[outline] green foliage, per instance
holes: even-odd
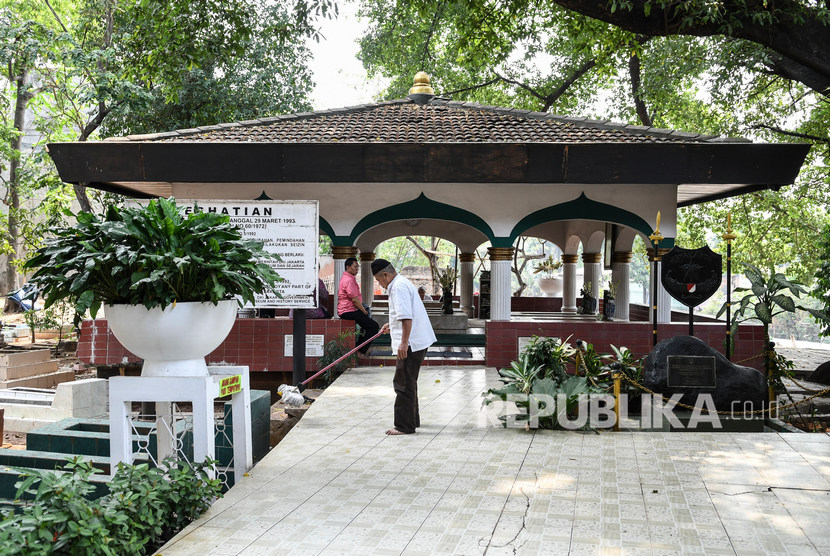
[[[165,471],[142,464],[134,466],[120,464],[109,486],[110,494],[96,500],[88,499],[94,488],[90,483],[91,475],[101,472],[77,455],[60,472],[34,469],[16,469],[23,478],[17,485],[17,497],[29,497],[4,516],[0,524],[0,554],[37,554],[108,555],[143,554],[156,543],[171,536],[204,512],[221,493],[221,482],[208,477],[207,470],[214,465],[214,461],[192,464],[178,462],[168,459],[164,461]]]
[[[456,269],[452,267],[448,266],[442,271],[439,271],[439,277],[438,275],[439,283],[443,290],[452,290],[458,277],[458,273]]]
[[[157,86],[151,88],[148,97],[128,109],[116,111],[102,124],[102,133],[109,135],[121,135],[149,133],[253,119],[285,113],[308,111],[312,108],[307,99],[312,87],[312,77],[308,68],[311,53],[305,42],[312,27],[288,31],[295,22],[295,16],[289,3],[246,2],[251,13],[235,25],[246,32],[246,41],[238,44],[244,48],[229,55],[206,56],[197,62],[197,66],[183,71],[173,99],[169,88]]]
[[[541,364],[535,364],[531,363],[531,356],[524,352],[520,357],[519,361],[512,361],[509,368],[499,369],[500,380],[507,386],[505,392],[520,393],[526,394],[530,393],[534,381],[545,377],[545,367]]]
[[[541,369],[540,377],[549,378],[562,383],[567,377],[567,364],[570,358],[574,356],[576,351],[567,340],[563,341],[559,338],[533,336],[522,352],[522,361],[526,361],[527,366]]]
[[[516,407],[524,411],[518,415],[499,414],[499,419],[506,425],[511,418],[520,423],[525,421],[529,427],[532,416],[531,408],[538,408],[540,412],[548,414],[538,418],[538,427],[545,429],[555,429],[560,427],[556,416],[562,413],[572,414],[576,407],[581,396],[599,392],[589,384],[588,379],[582,376],[570,376],[561,382],[548,378],[532,378],[526,392],[521,390],[521,383],[513,380],[507,369],[502,369],[500,379],[507,384],[501,388],[492,388],[484,392],[482,406],[487,406],[499,400],[503,402],[515,401]],[[558,396],[563,396],[565,401],[562,407],[558,406]],[[530,375],[534,369],[529,369],[530,373],[526,373],[525,377]],[[548,403],[553,403],[555,407],[548,407]]]
[[[740,323],[757,319],[762,324],[765,344],[764,357],[766,374],[771,385],[780,384],[780,368],[770,338],[769,329],[774,319],[779,315],[787,313],[794,313],[798,310],[804,311],[823,322],[830,322],[830,318],[825,311],[811,308],[797,303],[793,298],[799,299],[808,292],[799,282],[788,280],[784,274],[773,271],[766,274],[755,266],[747,264],[745,274],[750,283],[750,288],[735,288],[735,294],[745,293],[738,303],[732,302],[737,306],[732,315],[731,331],[728,341],[734,341]],[[720,317],[726,310],[727,306],[725,302],[716,316]]]
[[[510,0],[497,2],[419,0],[392,3],[379,0],[362,0],[361,12],[372,24],[361,42],[361,57],[370,74],[391,78],[385,98],[405,97],[415,71],[430,72],[437,94],[457,100],[598,118],[724,136],[745,136],[764,141],[806,141],[815,144],[795,185],[680,209],[676,243],[690,248],[708,243],[716,249],[727,211],[732,210],[736,225],[735,260],[761,267],[788,262],[787,274],[807,283],[821,260],[814,239],[829,218],[825,207],[830,206],[829,109],[827,89],[798,81],[803,74],[784,71],[785,54],[772,51],[776,41],[764,39],[802,22],[805,26],[798,46],[784,39],[805,60],[823,64],[820,53],[828,50],[828,9],[820,3],[683,2],[641,0],[621,2]],[[646,285],[648,264],[640,264],[640,241],[636,244],[631,279]],[[636,54],[639,66],[636,92],[630,62]],[[644,121],[635,99],[644,105],[648,121]],[[654,22],[645,16],[646,7],[651,5]]]
[[[185,217],[173,198],[150,201],[146,207],[119,209],[111,205],[103,219],[91,213],[78,213],[76,225],[52,231],[56,237],[48,239],[24,265],[27,270],[36,270],[32,278],[41,288],[46,308],[61,299],[75,299],[77,315],[84,315],[88,309],[94,318],[102,304],[125,304],[164,308],[176,302],[196,301],[213,303],[239,296],[242,302],[253,302],[255,294],[269,290],[280,296],[273,285],[282,279],[262,260],[272,257],[262,249],[262,243],[243,239],[240,230],[229,222],[229,216],[195,210]]]
[[[558,259],[555,259],[553,255],[549,255],[534,266],[533,274],[544,273],[545,277],[549,278],[554,276],[556,271],[563,265],[562,261]]]
[[[612,354],[602,355],[603,363],[600,374],[596,378],[599,385],[604,388],[609,389],[613,388],[613,378],[612,373],[618,371],[622,373],[630,380],[642,384],[645,356],[637,358],[627,347],[623,346],[618,348],[611,343]],[[621,392],[627,394],[630,399],[640,396],[642,392],[639,387],[634,386],[630,381],[622,379]]]
[[[346,330],[339,333],[337,337],[326,343],[323,348],[324,354],[317,362],[317,366],[320,370],[326,367],[342,357],[352,349],[349,346],[349,339],[355,335],[354,330]],[[354,353],[321,375],[325,386],[329,385],[345,371],[357,365],[359,358],[358,353]]]
[[[811,294],[822,306],[825,314],[830,314],[830,221],[822,231],[821,236],[818,242],[819,253],[819,264],[815,276],[816,285]],[[821,327],[820,335],[825,336],[830,336],[830,322],[818,320]]]
[[[24,312],[24,321],[29,326],[31,334],[31,342],[34,344],[36,340],[36,331],[47,329],[60,329],[62,325],[59,320],[56,311],[48,309],[32,309]]]
[[[808,291],[798,282],[788,280],[783,273],[772,272],[768,276],[755,266],[747,264],[745,274],[751,285],[750,288],[735,288],[734,294],[746,293],[737,304],[738,308],[734,312],[731,327],[733,337],[737,332],[737,327],[742,322],[753,320],[761,322],[766,331],[776,316],[785,312],[794,313],[797,309],[808,312],[815,317],[824,321],[828,321],[828,315],[823,311],[796,304],[792,296],[798,299]],[[719,317],[725,312],[727,307],[725,302],[716,316]]]

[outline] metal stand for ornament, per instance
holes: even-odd
[[[207,366],[209,376],[175,376],[111,377],[109,381],[110,409],[110,453],[111,475],[115,473],[119,462],[132,464],[137,452],[160,463],[166,458],[187,459],[185,447],[191,440],[179,431],[172,408],[175,403],[189,402],[192,406],[192,422],[187,423],[185,432],[192,435],[192,456],[195,463],[215,458],[216,428],[214,416],[214,400],[225,394],[220,394],[222,380],[238,376],[239,389],[232,394],[233,461],[234,477],[237,484],[252,466],[252,443],[249,371],[248,366]],[[141,435],[133,422],[131,407],[133,402],[154,402],[156,406],[155,454],[151,448],[150,433]],[[215,478],[215,470],[210,475]]]

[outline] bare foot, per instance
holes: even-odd
[[[409,434],[411,433],[406,433],[393,428],[394,429],[390,429],[385,432],[386,435],[404,435]]]

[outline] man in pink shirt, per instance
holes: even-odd
[[[355,321],[360,327],[360,331],[356,335],[356,345],[360,344],[368,337],[372,337],[378,333],[379,329],[378,323],[369,317],[367,308],[363,304],[362,296],[356,278],[360,268],[358,261],[351,257],[345,260],[345,270],[340,279],[338,290],[338,299],[337,310],[338,316],[342,319]],[[367,344],[358,351],[365,355],[371,344]]]

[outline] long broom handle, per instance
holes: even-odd
[[[365,341],[361,344],[342,356],[338,359],[302,382],[298,386],[304,385],[320,375],[351,355],[362,347],[366,345],[383,334],[383,332],[379,332],[374,336]]]

